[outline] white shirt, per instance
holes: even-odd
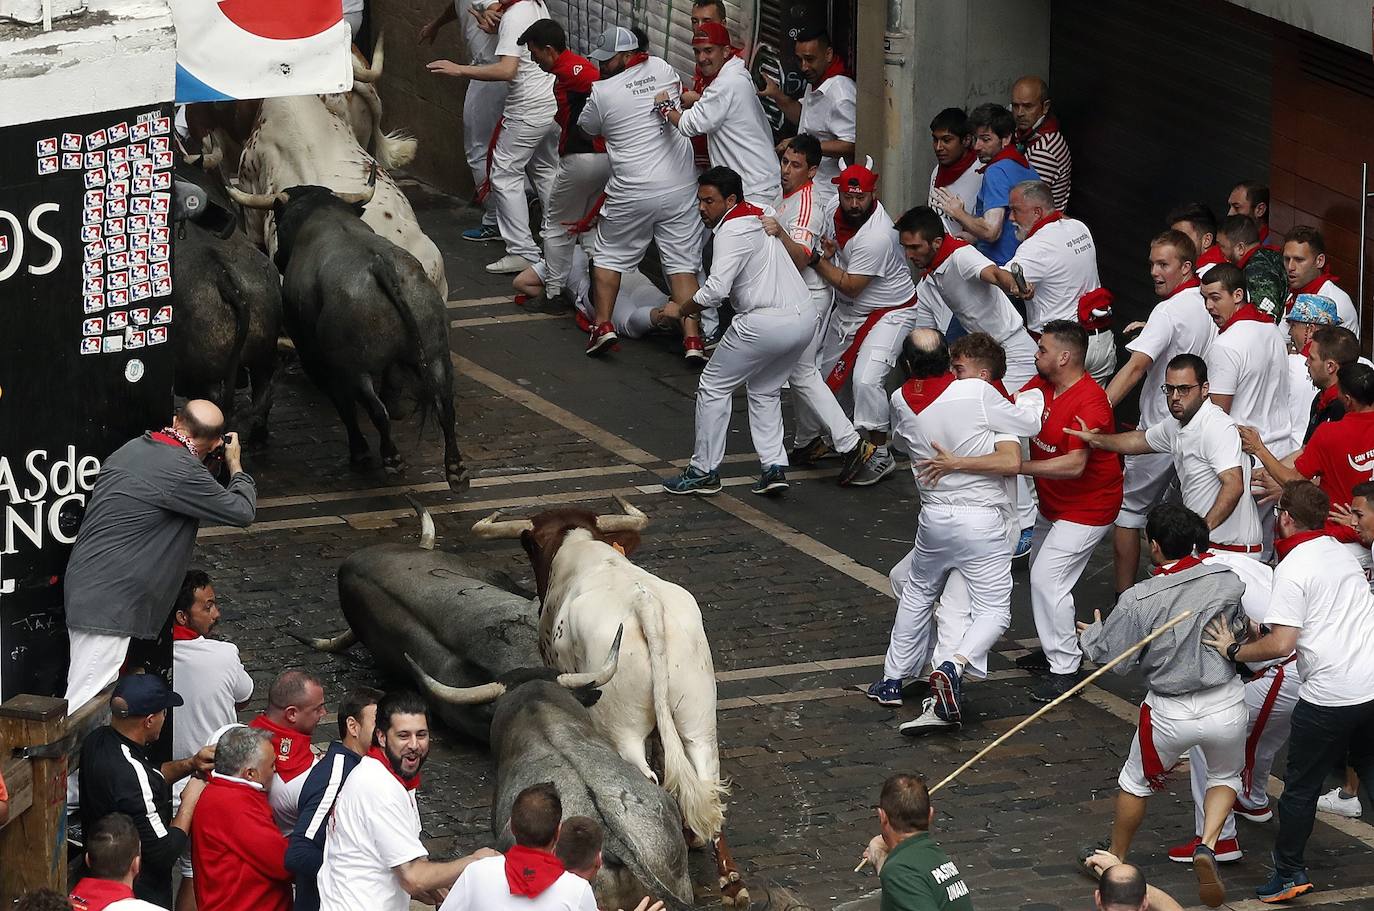
[[[809,82],[800,101],[801,106],[797,133],[806,133],[823,142],[837,140],[854,143],[856,136],[856,85],[850,77],[835,74],[814,88]],[[838,188],[831,182],[839,173],[838,159],[834,157],[823,157],[815,178],[819,195],[828,203],[838,195]]]
[[[1171,453],[1184,503],[1189,509],[1203,517],[1211,510],[1221,489],[1220,472],[1239,467],[1242,477],[1242,493],[1236,506],[1229,516],[1210,533],[1211,541],[1221,544],[1250,546],[1261,543],[1262,534],[1257,509],[1249,492],[1251,475],[1250,460],[1242,451],[1235,421],[1209,400],[1204,402],[1186,426],[1172,416],[1145,429],[1145,439],[1154,452]]]
[[[1257,623],[1263,623],[1267,615],[1272,594],[1274,571],[1270,566],[1241,553],[1218,550],[1212,552],[1206,560],[1224,565],[1238,576],[1245,587],[1242,597],[1242,606],[1248,618]],[[1284,661],[1285,657],[1259,662],[1245,662],[1254,672]]]
[[[922,279],[921,285],[929,287],[970,332],[984,332],[1001,343],[1019,333],[1024,333],[1024,324],[1008,298],[1000,288],[980,280],[981,272],[994,263],[970,244],[960,246],[947,256],[938,266]]]
[[[1160,388],[1164,381],[1168,361],[1180,353],[1193,353],[1205,359],[1216,333],[1216,327],[1207,311],[1199,288],[1192,287],[1176,293],[1156,304],[1139,336],[1125,346],[1129,351],[1142,353],[1152,358],[1140,395],[1140,429],[1172,418]]]
[[[780,172],[770,127],[758,98],[753,81],[741,57],[731,56],[695,103],[683,113],[677,127],[684,136],[706,135],[709,160],[712,165],[729,167],[741,176],[747,200],[755,201],[754,196],[774,198],[780,193]]]
[[[1284,458],[1297,447],[1290,446],[1292,431],[1289,395],[1288,354],[1283,339],[1272,321],[1239,320],[1218,335],[1207,353],[1210,393],[1234,396],[1229,413],[1237,424],[1254,427],[1259,431],[1262,441],[1278,458]]]
[[[1035,286],[1034,294],[1026,303],[1026,325],[1039,333],[1047,322],[1060,319],[1078,323],[1078,300],[1089,292],[1101,287],[1093,238],[1087,226],[1079,220],[1065,217],[1041,226],[1021,243],[1006,268],[1010,269],[1012,263],[1020,264],[1027,281]]]
[[[184,705],[174,709],[172,756],[180,757],[191,756],[210,743],[215,732],[237,720],[236,704],[249,700],[253,691],[253,680],[243,666],[237,646],[231,643],[202,637],[173,641],[173,672],[174,690],[184,698]],[[177,799],[189,780],[184,778],[172,785]]]
[[[741,205],[730,209],[713,230],[711,272],[705,283],[693,297],[695,303],[708,308],[717,307],[727,296],[736,314],[744,314],[754,310],[788,308],[800,313],[800,305],[809,298],[808,289],[780,239],[766,235],[759,216],[745,213]],[[776,212],[767,206],[761,207],[764,214],[771,216]]]
[[[321,911],[408,911],[411,899],[399,883],[392,868],[429,854],[420,839],[421,824],[414,791],[406,789],[381,761],[366,755],[343,784],[328,826],[323,861],[318,877]]]
[[[824,225],[831,216],[831,212],[816,195],[814,180],[783,197],[777,219],[794,242],[813,250],[818,247],[818,239],[824,232]],[[807,267],[801,273],[808,288],[813,292],[829,293],[830,287],[816,272],[813,268]]]
[[[1300,628],[1296,651],[1300,678],[1299,697],[1315,705],[1330,707],[1357,705],[1374,699],[1374,610],[1374,597],[1357,558],[1349,547],[1326,535],[1298,544],[1279,563],[1275,571],[1273,593],[1264,623]]]
[[[271,787],[268,794],[268,800],[272,810],[274,819],[280,831],[285,835],[289,835],[294,828],[299,815],[299,796],[309,775],[310,767],[296,774],[290,781],[283,780],[278,772],[274,772]],[[318,762],[320,757],[312,753],[311,768]]]
[[[440,911],[598,911],[591,884],[575,874],[565,871],[544,891],[532,898],[521,895],[512,895],[506,877],[504,856],[482,858],[467,866],[440,907]]]
[[[1312,382],[1307,368],[1305,355],[1298,353],[1288,353],[1287,364],[1289,387],[1289,397],[1287,410],[1291,423],[1291,435],[1286,449],[1290,454],[1303,446],[1307,427],[1311,417],[1311,407],[1318,390]]]
[[[661,58],[651,56],[645,61],[594,83],[577,124],[588,135],[601,137],[605,140],[611,173],[605,192],[610,197],[651,198],[663,191],[694,185],[696,172],[690,141],[655,112],[654,96],[665,89],[673,100],[680,98],[680,76],[674,68]]]
[[[918,414],[913,411],[900,388],[890,397],[893,433],[900,439],[911,457],[912,468],[923,505],[969,506],[995,508],[1011,518],[1015,479],[954,471],[943,476],[932,486],[925,486],[916,467],[919,461],[936,455],[932,443],[937,442],[949,452],[963,456],[978,456],[992,454],[995,443],[1035,435],[1041,428],[1040,411],[1032,407],[1017,407],[983,380],[970,378],[954,381]]]
[[[495,62],[498,35],[483,31],[478,25],[476,17],[470,11],[475,8],[484,8],[494,4],[489,0],[455,0],[455,9],[463,32],[465,44],[469,52],[471,65],[485,65]]]
[[[963,201],[966,207],[972,207],[982,186],[983,174],[979,169],[979,163],[975,162],[973,166],[968,167],[956,180],[943,188]],[[946,214],[934,199],[935,183],[939,168],[938,163],[932,171],[929,186],[928,205],[940,214],[946,233],[952,236],[960,233],[964,229],[956,221]]]
[[[112,902],[104,907],[112,911],[166,911],[168,910],[148,902],[135,898],[128,898]]]
[[[880,202],[876,201],[874,211],[851,239],[837,251],[833,261],[835,266],[848,274],[871,276],[871,280],[856,298],[850,299],[836,288],[836,298],[849,315],[865,315],[875,310],[906,304],[915,296],[915,287],[892,220]],[[825,237],[834,238],[835,228],[833,218],[824,222]],[[817,189],[821,186],[819,176],[815,182]]]
[[[505,10],[499,25],[494,53],[498,57],[510,56],[518,58],[516,77],[510,81],[503,112],[505,118],[536,126],[553,123],[557,110],[557,102],[554,94],[555,76],[542,70],[532,58],[527,47],[518,43],[519,38],[534,22],[551,17],[543,0],[521,0]]]

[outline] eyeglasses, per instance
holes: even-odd
[[[1185,396],[1192,388],[1198,388],[1201,384],[1170,385],[1172,384],[1161,384],[1161,391],[1167,397],[1171,397],[1175,395]]]
[[[1287,512],[1287,509],[1283,505],[1276,504],[1274,508],[1274,514],[1276,517],[1283,513]]]

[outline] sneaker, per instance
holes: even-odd
[[[1233,812],[1239,818],[1255,823],[1263,823],[1269,821],[1273,816],[1273,811],[1269,805],[1257,808],[1251,808],[1244,805],[1238,798],[1233,805]]]
[[[907,736],[920,736],[931,733],[958,729],[961,725],[958,721],[947,720],[936,714],[934,697],[927,697],[922,701],[922,713],[913,720],[902,723],[898,729],[901,734]]]
[[[560,314],[568,312],[574,309],[574,302],[571,294],[566,288],[549,295],[546,288],[545,292],[529,300],[526,305],[526,309],[532,312],[538,312],[552,314]]]
[[[612,324],[608,321],[600,324],[590,334],[586,354],[590,356],[599,354],[606,350],[618,340],[618,336]]]
[[[952,661],[947,661],[940,664],[932,673],[929,679],[931,690],[935,700],[935,711],[944,720],[961,723],[961,681],[959,672]]]
[[[1304,871],[1286,873],[1276,869],[1268,882],[1256,889],[1257,898],[1264,903],[1277,903],[1290,901],[1313,890],[1314,886]]]
[[[784,491],[790,487],[785,475],[784,465],[772,465],[765,468],[759,479],[751,488],[751,493],[758,495],[767,495]]]
[[[719,344],[722,339],[727,327],[723,322],[714,331],[703,336],[702,339],[703,346],[706,351],[713,351]]]
[[[1043,649],[1035,649],[1015,659],[1015,666],[1019,669],[1034,673],[1049,673],[1050,666]]]
[[[838,479],[839,486],[848,486],[865,465],[873,458],[878,448],[866,441],[861,440],[854,448],[843,454],[843,460]]]
[[[1017,559],[1026,557],[1031,553],[1032,546],[1033,528],[1027,528],[1021,530],[1020,534],[1012,554],[1013,559]]]
[[[684,337],[683,342],[684,351],[683,358],[691,365],[704,365],[708,359],[705,350],[702,338],[698,336]]]
[[[870,686],[867,691],[868,698],[872,699],[880,705],[892,707],[900,707],[903,703],[901,680],[884,678]]]
[[[485,271],[494,274],[519,274],[532,264],[523,257],[512,254],[507,255],[485,266]]]
[[[590,334],[593,328],[591,321],[584,313],[579,310],[574,314],[575,323],[579,330],[585,333]]]
[[[684,495],[689,494],[712,495],[720,492],[722,488],[717,470],[705,472],[689,465],[678,477],[662,481],[662,488],[669,493]]]
[[[896,468],[895,462],[889,451],[884,448],[876,448],[875,453],[861,465],[846,486],[872,486],[894,472]]]
[[[1243,858],[1243,852],[1239,847],[1237,839],[1219,839],[1213,851],[1216,860],[1220,863],[1227,863],[1239,861]],[[1192,863],[1197,848],[1202,845],[1201,837],[1194,837],[1191,841],[1168,849],[1168,857],[1170,861],[1182,863]]]
[[[497,225],[483,225],[463,231],[461,235],[464,240],[476,242],[483,242],[501,240],[501,236]]]
[[[1037,681],[1032,688],[1030,693],[1032,700],[1042,703],[1049,703],[1063,696],[1077,685],[1080,679],[1077,673],[1065,674],[1047,673],[1044,679]]]
[[[789,452],[789,462],[794,465],[803,466],[811,466],[823,459],[835,454],[830,445],[820,436],[803,445],[798,445]]]
[[[1196,848],[1192,859],[1195,876],[1197,880],[1199,899],[1210,908],[1217,908],[1225,901],[1225,889],[1218,872],[1218,857],[1210,847],[1200,843]]]
[[[1346,797],[1340,787],[1320,796],[1317,802],[1317,810],[1348,818],[1358,818],[1363,814],[1358,795]]]

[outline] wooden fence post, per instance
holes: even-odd
[[[55,757],[32,759],[31,807],[0,830],[0,907],[5,907],[25,892],[41,888],[51,888],[67,894],[66,796],[67,758],[65,752]],[[6,757],[16,748],[47,745],[61,740],[67,729],[66,700],[20,694],[0,705],[0,746]]]

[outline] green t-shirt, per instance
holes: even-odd
[[[882,891],[880,911],[974,911],[969,890],[961,872],[928,833],[918,833],[902,841],[890,852],[880,872]]]

